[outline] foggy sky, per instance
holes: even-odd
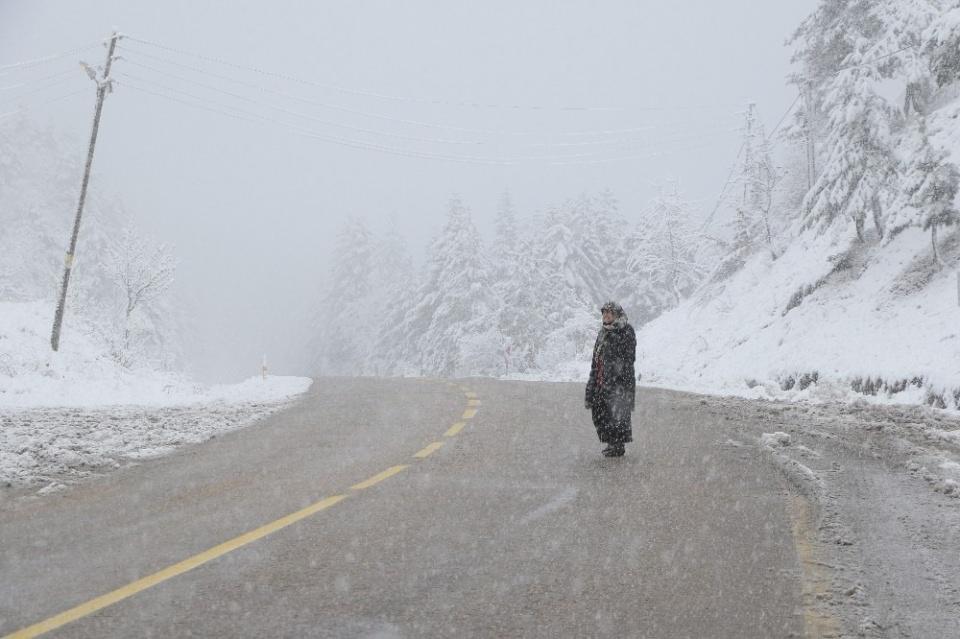
[[[150,62],[136,51],[190,64],[308,99],[391,117],[477,129],[533,133],[537,136],[482,135],[409,126],[301,105],[295,109],[332,122],[410,136],[485,141],[484,145],[438,145],[346,132],[314,123],[302,128],[399,148],[497,158],[574,153],[576,148],[526,146],[613,137],[631,141],[604,157],[661,156],[599,164],[558,166],[539,159],[502,166],[401,157],[328,143],[260,122],[247,122],[140,93],[120,85],[105,107],[93,176],[107,192],[117,193],[146,230],[177,248],[180,292],[190,301],[199,346],[192,363],[202,377],[227,381],[254,375],[265,352],[276,373],[292,373],[305,322],[319,292],[336,229],[346,214],[361,215],[376,229],[392,218],[418,251],[440,227],[449,195],[459,193],[488,237],[497,199],[509,187],[521,215],[541,210],[585,190],[612,189],[629,217],[642,209],[660,179],[678,179],[687,197],[712,207],[739,145],[738,115],[752,99],[769,131],[796,96],[785,80],[791,55],[783,42],[815,5],[814,0],[771,2],[763,0],[692,0],[684,3],[563,1],[457,3],[445,2],[229,2],[97,0],[0,0],[0,64],[56,53],[109,35],[113,27],[138,38],[241,65],[390,96],[435,99],[438,103],[359,95],[218,65],[142,44],[129,43],[131,61]],[[90,86],[89,94],[43,106],[43,93],[21,101],[85,148],[94,103],[93,86],[78,68],[74,87]],[[566,133],[652,127],[636,135],[572,137]],[[119,60],[114,70],[149,79],[152,73]],[[89,63],[103,63],[102,48],[78,55]],[[253,90],[246,94],[264,103],[290,104]],[[173,80],[153,75],[156,83],[190,88]],[[224,97],[212,97],[210,106],[234,104]],[[612,110],[568,110],[581,106],[618,107]],[[68,68],[70,59],[49,69]],[[462,102],[499,106],[458,106]]]

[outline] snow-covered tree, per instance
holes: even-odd
[[[64,258],[74,220],[86,146],[82,140],[71,144],[52,129],[40,127],[25,115],[0,119],[0,300],[20,301],[47,300],[52,308],[61,284]],[[137,300],[128,316],[125,287],[117,271],[117,260],[135,262],[137,246],[144,248],[142,240],[128,241],[136,237],[129,212],[119,199],[110,195],[95,173],[88,195],[67,300],[66,324],[75,316],[84,320],[81,324],[92,331],[105,349],[127,362],[169,368],[179,363],[183,332],[177,298],[172,291],[147,303]],[[156,259],[146,268],[156,268],[168,259],[146,253],[142,257]]]
[[[872,14],[881,26],[879,34],[866,53],[867,60],[876,65],[879,76],[887,80],[896,79],[902,88],[904,99],[901,114],[924,113],[932,89],[933,81],[929,56],[924,50],[929,28],[940,22],[944,8],[942,0],[875,0],[871,5]]]
[[[890,176],[894,170],[889,128],[890,110],[885,100],[877,93],[876,86],[880,78],[876,65],[869,62],[872,49],[883,27],[871,10],[872,1],[823,0],[816,12],[805,21],[793,38],[801,47],[794,59],[803,62],[804,70],[793,80],[809,91],[811,108],[824,115],[826,158],[821,162],[822,169],[806,199],[806,226],[824,229],[845,216],[853,222],[859,239],[863,239],[866,220],[871,213],[878,232],[883,233],[882,206]]]
[[[509,191],[504,191],[498,203],[495,220],[495,231],[494,242],[491,250],[493,274],[496,279],[500,280],[508,277],[516,267],[515,262],[520,243],[518,222],[516,212]]]
[[[943,86],[956,81],[960,78],[960,2],[956,2],[951,9],[942,13],[935,22],[930,25],[924,35],[925,51],[930,58],[931,70],[939,86]]]
[[[643,273],[647,273],[654,285],[669,295],[673,306],[679,304],[682,298],[690,294],[702,280],[706,269],[697,260],[703,244],[703,236],[690,221],[690,206],[680,195],[675,185],[672,189],[662,188],[660,194],[654,198],[649,209],[641,219],[640,243],[634,248],[629,260],[629,269]]]
[[[955,206],[956,198],[960,184],[960,172],[955,164],[949,161],[947,151],[935,147],[927,135],[926,126],[921,126],[921,145],[906,180],[906,192],[911,198],[911,203],[919,213],[919,222],[924,230],[930,230],[933,261],[938,267],[942,266],[937,244],[938,240],[938,231],[940,227],[953,225],[960,221],[960,213]]]
[[[638,327],[652,320],[676,304],[676,294],[663,285],[665,279],[653,272],[654,260],[647,257],[653,251],[651,234],[652,230],[646,223],[645,218],[625,237],[625,245],[631,248],[619,285],[616,297],[627,312],[634,326]]]
[[[338,233],[331,261],[331,277],[317,313],[315,339],[317,353],[315,365],[319,371],[325,374],[342,374],[351,375],[362,374],[363,366],[369,351],[371,311],[366,305],[370,289],[374,263],[374,238],[366,223],[361,218],[351,217],[345,223]]]
[[[151,245],[131,227],[127,227],[110,247],[106,258],[112,282],[119,297],[119,321],[120,333],[119,340],[114,340],[114,355],[122,366],[130,367],[135,360],[136,342],[147,340],[152,332],[148,318],[153,305],[166,293],[174,281],[177,263],[165,245]]]
[[[858,239],[863,240],[866,222],[871,219],[879,235],[884,236],[887,203],[896,196],[899,186],[892,128],[899,116],[923,108],[929,92],[930,72],[922,53],[923,34],[941,13],[940,3],[934,0],[822,0],[816,11],[801,25],[791,41],[799,47],[793,59],[803,67],[791,80],[808,95],[805,114],[823,141],[824,156],[818,164],[822,169],[806,199],[806,226],[823,229],[846,217],[853,222]],[[902,110],[894,107],[883,97],[882,85],[892,80],[901,81],[905,98]]]
[[[773,161],[768,141],[761,121],[758,116],[755,104],[750,103],[745,114],[741,159],[735,182],[735,215],[730,224],[732,228],[732,238],[729,257],[741,261],[760,247],[765,247],[774,260],[777,256],[774,243],[772,212],[774,193],[780,176]]]
[[[381,238],[375,241],[373,252],[374,262],[370,292],[365,301],[366,315],[370,322],[369,337],[363,372],[377,375],[412,372],[404,366],[414,349],[397,330],[403,327],[404,316],[413,302],[416,286],[413,263],[404,239],[392,224]]]
[[[628,230],[628,225],[620,213],[618,201],[608,189],[596,195],[585,194],[568,203],[570,225],[576,237],[568,261],[568,268],[576,281],[581,297],[598,307],[613,297],[617,281],[621,277],[626,258],[623,249],[623,237]]]
[[[472,221],[470,213],[458,198],[454,197],[449,204],[446,223],[441,233],[431,246],[426,275],[418,291],[416,306],[407,314],[406,329],[410,335],[416,336],[420,370],[425,373],[448,376],[472,370],[471,363],[465,360],[461,351],[462,340],[467,336],[486,332],[495,326],[495,303],[490,290],[490,270],[483,254],[480,236]]]

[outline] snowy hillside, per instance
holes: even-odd
[[[954,269],[930,273],[929,234],[911,228],[897,236],[882,254],[871,253],[868,246],[832,264],[828,259],[833,249],[826,237],[800,239],[776,262],[761,254],[727,282],[710,286],[641,330],[638,336],[638,367],[647,383],[704,391],[763,397],[785,395],[829,399],[848,399],[855,391],[886,396],[903,403],[929,402],[939,406],[960,407],[960,310]],[[960,254],[960,238],[954,232],[942,244],[943,257],[955,265]],[[795,293],[818,281],[823,282],[796,305]],[[819,263],[826,273],[811,277],[810,265]]]

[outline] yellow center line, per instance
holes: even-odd
[[[419,458],[425,458],[435,452],[443,446],[443,442],[433,442],[415,454],[414,457]]]
[[[300,510],[250,531],[168,567],[32,625],[5,636],[1,639],[20,639],[39,636],[133,596],[140,592],[173,578],[269,535],[330,507],[345,499],[347,495],[335,495],[321,500]],[[398,465],[387,469],[351,487],[352,490],[362,490],[373,486],[405,470],[409,465]],[[481,402],[472,391],[462,387],[468,400],[468,407],[461,418],[466,420],[474,417]],[[425,458],[443,446],[443,442],[433,442],[413,456],[417,458]],[[466,426],[462,421],[454,424],[446,431],[445,436],[454,437]],[[448,386],[455,387],[454,383],[448,381]]]
[[[379,473],[370,478],[351,487],[354,490],[362,490],[371,487],[408,468],[408,465],[397,465]]]
[[[324,499],[305,508],[248,532],[145,577],[30,626],[8,635],[4,639],[21,639],[39,636],[133,596],[145,590],[184,573],[240,548],[336,504],[345,499],[346,495],[335,495]]]
[[[457,422],[450,427],[445,433],[445,437],[452,437],[458,434],[465,426],[465,422]]]

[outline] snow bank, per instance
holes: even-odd
[[[237,384],[206,387],[191,382],[182,375],[143,368],[131,371],[118,365],[102,348],[101,343],[79,317],[68,317],[59,353],[52,354],[48,342],[53,305],[46,302],[0,302],[0,486],[42,486],[41,492],[55,490],[72,481],[133,462],[166,454],[182,445],[202,442],[220,433],[245,427],[279,410],[310,387],[311,379],[298,377],[255,377]]]
[[[106,352],[92,329],[78,316],[67,315],[59,353],[50,352],[49,335],[53,312],[52,303],[44,302],[0,302],[0,408],[124,406],[181,406],[206,403],[267,402],[282,401],[306,391],[312,381],[308,378],[284,377],[253,378],[239,384],[206,387],[192,382],[182,374],[154,370],[146,367],[130,370],[119,365]]]

